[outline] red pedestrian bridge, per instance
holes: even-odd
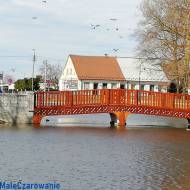
[[[130,113],[172,117],[181,118],[186,118],[190,124],[190,95],[183,94],[169,93],[163,93],[157,92],[136,90],[114,89],[100,89],[96,90],[91,90],[69,91],[59,91],[37,92],[34,93],[34,110],[33,123],[40,123],[41,119],[45,116],[56,115],[65,115],[86,114],[109,113],[111,117],[111,121],[110,123],[113,127],[116,123],[120,126],[125,126],[127,117]]]

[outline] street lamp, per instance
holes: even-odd
[[[33,53],[33,64],[32,77],[32,91],[34,91],[34,67],[36,59],[35,49],[32,49]]]

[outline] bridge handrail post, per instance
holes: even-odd
[[[126,95],[127,93],[126,97],[127,95],[126,104],[129,105],[130,105],[131,101],[131,91],[128,89],[126,89]]]
[[[40,107],[38,106],[40,105],[38,101],[39,97],[39,92],[35,92],[33,93],[34,97],[34,105],[33,103],[34,108]]]
[[[38,107],[42,107],[42,92],[38,92]]]
[[[175,103],[177,97],[174,93],[173,95],[173,99],[172,102],[173,100],[172,104],[174,110],[176,108]]]
[[[169,108],[172,109],[174,109],[175,99],[175,94],[173,93],[171,93],[170,96]]]
[[[114,89],[110,89],[109,92],[109,105],[112,104],[113,104],[113,95]]]
[[[118,93],[120,94],[118,94],[119,98],[118,101],[119,105],[124,105],[125,101],[125,89],[119,89]]]
[[[70,106],[73,106],[73,91],[69,91],[69,102]]]
[[[38,99],[36,98],[37,94],[35,92],[33,93],[34,101],[33,107],[36,108],[37,107],[36,103],[37,104],[36,100]]]
[[[139,90],[137,90],[136,93],[136,103],[135,101],[136,105],[138,105],[139,95]]]
[[[163,109],[166,105],[166,92],[165,94],[161,94],[161,102],[162,102],[161,106]]]
[[[110,103],[110,93],[111,89],[107,89],[107,105],[111,104]]]
[[[99,95],[100,93],[100,102],[99,103],[103,105],[106,103],[106,96],[105,98],[106,94],[106,89],[99,89],[98,92]]]

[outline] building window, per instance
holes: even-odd
[[[150,91],[154,91],[154,85],[150,85]]]
[[[117,83],[111,83],[111,89],[116,89],[117,87]]]
[[[145,85],[140,85],[140,90],[144,90],[145,89]]]
[[[125,89],[125,84],[120,84],[120,89]]]
[[[135,84],[131,84],[131,90],[134,90],[135,88]]]
[[[89,82],[84,82],[84,90],[89,90]]]
[[[98,83],[94,83],[93,85],[93,89],[98,89]]]
[[[126,88],[127,89],[129,89],[129,81],[127,81]]]
[[[103,89],[106,89],[107,87],[107,83],[103,83]]]

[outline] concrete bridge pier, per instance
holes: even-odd
[[[42,119],[42,116],[38,115],[33,115],[32,123],[35,124],[40,124]]]
[[[114,113],[110,113],[111,120],[110,125],[112,127],[119,126],[117,127],[122,127],[122,128],[126,126],[126,119],[130,113],[128,112],[116,112]]]

